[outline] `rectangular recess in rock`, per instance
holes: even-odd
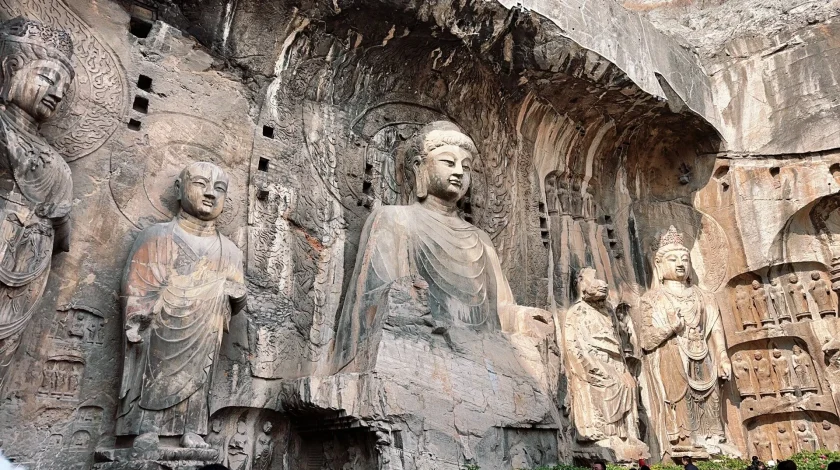
[[[138,89],[146,91],[151,91],[152,82],[153,82],[152,78],[142,74],[138,76],[137,85]]]
[[[267,172],[269,168],[269,160],[266,158],[260,157],[259,159],[258,166],[258,170],[263,172]]]
[[[274,128],[269,126],[263,126],[262,136],[272,139],[274,138]]]
[[[139,121],[134,119],[130,119],[127,125],[127,127],[131,130],[135,131],[139,131],[141,129],[142,123]]]
[[[149,100],[141,96],[135,96],[133,104],[133,110],[144,114],[148,114],[148,110]]]

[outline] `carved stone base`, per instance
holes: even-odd
[[[95,458],[96,463],[93,468],[97,470],[196,470],[208,464],[217,462],[220,458],[218,449],[173,447],[161,445],[156,435],[150,433],[136,437],[131,448],[96,449]]]
[[[650,458],[650,453],[647,445],[637,439],[633,439],[623,440],[613,435],[612,437],[595,442],[583,443],[576,443],[573,453],[576,459],[582,460],[588,462],[599,460],[603,460],[619,464],[638,462],[641,458],[646,460]]]

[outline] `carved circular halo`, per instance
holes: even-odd
[[[114,152],[111,162],[111,190],[115,201],[123,214],[139,228],[169,220],[176,214],[178,205],[174,182],[184,167],[194,162],[205,161],[217,164],[227,172],[230,182],[224,210],[218,221],[219,226],[227,233],[242,224],[247,203],[247,156],[242,151],[245,147],[243,139],[230,130],[202,118],[173,113],[161,113],[148,116],[143,126],[149,141],[140,149],[133,147]]]
[[[640,242],[645,264],[652,264],[658,241],[656,237],[671,225],[684,235],[684,245],[690,249],[693,270],[696,275],[698,285],[705,290],[712,292],[718,291],[727,279],[728,267],[729,245],[725,232],[719,223],[710,216],[689,206],[672,202],[652,203],[641,204],[637,202],[620,209],[616,216],[617,223],[626,226],[625,221],[633,214],[637,231],[636,236]],[[628,263],[616,263],[619,273],[628,285],[638,287],[629,259],[629,250],[626,250]]]
[[[74,44],[74,54],[72,61],[76,75],[71,87],[53,118],[42,126],[42,133],[51,145],[68,161],[73,161],[88,155],[100,148],[115,132],[126,112],[128,101],[127,89],[123,73],[123,68],[114,52],[94,34],[93,30],[63,3],[43,0],[8,1],[0,0],[0,8],[14,16],[18,15],[35,19],[70,33]]]

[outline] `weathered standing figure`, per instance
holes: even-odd
[[[647,448],[638,438],[636,392],[637,385],[625,362],[624,351],[613,311],[607,303],[608,286],[606,282],[595,277],[596,273],[593,268],[583,268],[578,274],[578,289],[579,299],[566,314],[564,325],[565,346],[569,375],[569,396],[571,401],[572,419],[578,442],[589,442],[615,451],[617,460],[632,461],[648,456]]]
[[[759,385],[759,395],[763,397],[775,395],[776,390],[772,378],[771,366],[769,362],[761,351],[755,351],[753,357],[753,366],[755,373],[756,379]]]
[[[801,451],[816,451],[818,448],[818,441],[815,433],[811,429],[808,422],[804,421],[799,421],[796,426],[796,432],[798,444]]]
[[[791,301],[797,321],[808,320],[812,318],[806,294],[804,287],[800,283],[796,274],[790,274],[788,278],[788,294]]]
[[[125,356],[116,435],[129,436],[152,433],[162,436],[180,436],[181,447],[205,448],[209,446],[199,437],[207,434],[209,417],[208,396],[214,362],[231,315],[238,313],[246,304],[242,252],[227,238],[218,232],[214,222],[222,212],[228,187],[228,176],[215,164],[200,162],[186,166],[175,183],[181,209],[171,222],[153,225],[141,232],[134,244],[123,277],[122,294],[125,328]]]
[[[787,323],[791,322],[791,315],[787,306],[786,295],[783,287],[780,285],[778,280],[774,278],[770,280],[769,293],[769,297],[776,315],[780,323]]]
[[[827,279],[823,278],[820,272],[815,271],[811,273],[812,282],[809,291],[818,307],[818,312],[821,317],[832,316],[836,316],[836,308],[834,296],[832,291],[831,284]]]
[[[654,395],[651,422],[655,423],[663,453],[673,456],[704,455],[725,440],[721,412],[719,379],[730,379],[731,365],[728,357],[720,311],[714,296],[691,284],[691,261],[689,251],[683,244],[683,235],[672,226],[661,238],[654,259],[654,285],[641,298],[642,345],[646,353],[645,360]]]
[[[74,70],[71,64],[73,45],[70,37],[66,32],[23,18],[15,18],[0,25],[0,110],[0,390],[24,331],[46,286],[53,253],[68,251],[70,230],[69,215],[72,204],[72,183],[70,169],[61,156],[40,134],[39,126],[54,115],[74,79]]]
[[[738,317],[744,329],[749,329],[757,327],[757,322],[754,310],[752,299],[745,286],[736,286],[735,291],[735,301]]]
[[[772,351],[771,363],[779,383],[779,389],[782,395],[788,394],[794,391],[791,375],[790,364],[788,358],[784,355],[782,351],[775,347]]]
[[[800,389],[804,392],[809,392],[816,391],[816,387],[813,372],[813,364],[809,354],[798,345],[794,345],[792,349],[792,358],[793,368],[799,382]]]
[[[796,453],[794,438],[790,432],[789,433],[786,426],[783,422],[778,425],[778,431],[776,437],[776,441],[780,454],[776,457],[780,459],[785,459]]]
[[[732,366],[737,388],[741,397],[744,398],[755,395],[756,391],[752,377],[753,370],[749,358],[745,357],[745,353],[738,352],[732,357]]]
[[[774,320],[768,306],[767,295],[762,283],[757,280],[753,280],[752,285],[753,290],[752,295],[753,304],[759,320],[762,326],[773,324]]]

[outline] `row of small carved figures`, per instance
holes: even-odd
[[[815,318],[808,300],[809,294],[817,307],[819,318],[837,317],[837,306],[830,282],[817,271],[810,274],[811,281],[807,291],[797,274],[793,273],[784,277],[781,283],[776,279],[772,279],[766,289],[760,281],[754,280],[751,286],[735,286],[734,307],[739,322],[745,330],[779,324],[810,320]]]
[[[820,428],[820,437],[815,433],[808,421],[799,420],[794,427],[790,422],[782,422],[760,426],[750,431],[749,435],[756,454],[763,460],[768,460],[772,458],[781,459],[787,458],[799,451],[815,451],[819,449],[840,450],[840,431],[837,426],[826,420],[822,421]],[[794,433],[789,431],[789,426],[793,427]]]
[[[793,396],[798,389],[803,395],[817,393],[819,389],[818,381],[812,360],[809,354],[798,345],[794,345],[791,352],[774,347],[769,353],[769,360],[761,350],[738,352],[732,356],[732,366],[737,387],[741,396],[746,397],[754,396],[758,399],[765,397],[772,397],[778,394],[782,396]]]

